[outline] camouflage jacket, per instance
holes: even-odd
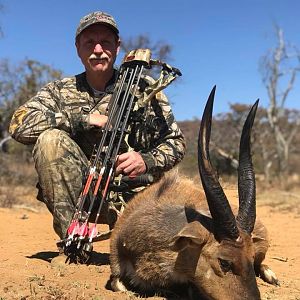
[[[49,83],[44,87],[31,99],[17,109],[12,118],[9,131],[13,138],[18,141],[25,144],[34,144],[41,132],[50,128],[58,128],[67,132],[77,143],[89,159],[94,145],[99,143],[101,135],[101,129],[89,126],[86,121],[88,114],[97,110],[102,114],[107,114],[107,106],[113,92],[117,76],[117,70],[113,77],[107,85],[104,93],[98,95],[94,92],[87,82],[85,72],[78,75]],[[136,151],[140,152],[146,164],[148,173],[159,174],[171,168],[183,158],[185,151],[185,141],[183,135],[174,119],[168,100],[161,91],[146,106],[138,109],[135,114],[135,117],[131,124],[130,132],[128,136],[128,144]]]

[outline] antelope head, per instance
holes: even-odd
[[[240,143],[238,178],[239,208],[235,217],[228,200],[219,182],[215,171],[211,163],[209,152],[212,114],[215,91],[215,86],[211,92],[206,104],[201,123],[198,141],[198,164],[200,176],[211,216],[209,226],[203,226],[203,222],[191,222],[177,235],[175,243],[180,254],[189,251],[191,257],[191,251],[195,251],[195,264],[194,283],[203,294],[210,299],[260,299],[260,294],[257,286],[254,268],[254,258],[255,252],[251,236],[254,226],[256,217],[255,180],[251,156],[251,132],[258,104],[258,99],[251,109],[244,124],[241,136]]]

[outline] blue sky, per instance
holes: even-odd
[[[266,90],[262,83],[258,65],[260,57],[266,53],[270,48],[275,46],[274,23],[278,24],[284,31],[286,40],[292,42],[300,48],[300,0],[194,0],[187,1],[155,0],[150,1],[132,0],[87,0],[83,1],[75,0],[0,0],[5,9],[0,15],[0,23],[5,35],[0,41],[0,58],[7,58],[16,63],[26,58],[34,59],[50,65],[63,71],[66,76],[82,72],[83,68],[76,54],[74,43],[74,34],[80,18],[90,12],[97,10],[106,11],[114,16],[119,26],[121,35],[124,39],[147,33],[153,41],[164,41],[172,45],[172,59],[169,63],[179,68],[183,74],[180,83],[168,87],[166,92],[170,99],[176,119],[181,121],[201,116],[204,103],[213,85],[217,85],[215,113],[227,111],[229,103],[253,103],[257,98],[261,98],[261,105],[266,106],[268,101]],[[300,109],[300,76],[296,82],[296,86],[287,103],[289,107]]]

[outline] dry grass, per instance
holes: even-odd
[[[295,189],[295,190],[289,192],[275,189],[271,189],[267,190],[261,191],[257,193],[257,204],[261,206],[271,206],[272,210],[270,211],[293,212],[300,216],[300,190]]]
[[[2,153],[0,157],[0,207],[12,207],[15,205],[34,205],[37,201],[35,200],[36,194],[36,190],[35,185],[37,181],[37,176],[32,162],[27,162],[23,159],[17,156],[13,156]]]

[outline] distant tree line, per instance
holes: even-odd
[[[231,104],[229,112],[216,115],[213,119],[213,127],[211,141],[211,158],[215,167],[220,175],[231,175],[235,174],[238,167],[238,152],[239,142],[242,126],[246,116],[251,106],[240,104]],[[276,139],[268,120],[268,113],[267,109],[263,107],[259,107],[257,113],[253,129],[252,140],[252,146],[253,160],[256,172],[259,177],[267,183],[271,184],[275,182],[281,182],[284,188],[285,183],[279,167],[282,163],[277,153],[276,144]],[[200,120],[196,120],[180,122],[180,126],[184,133],[187,140],[187,153],[181,168],[187,173],[192,176],[198,174],[197,159],[197,142],[196,137],[199,130]],[[289,151],[289,155],[285,172],[286,178],[292,174],[300,174],[300,131],[297,131],[293,138],[293,142],[290,147]],[[300,117],[300,111],[296,110],[284,109],[278,121],[280,127],[283,135],[287,136],[295,127]]]

